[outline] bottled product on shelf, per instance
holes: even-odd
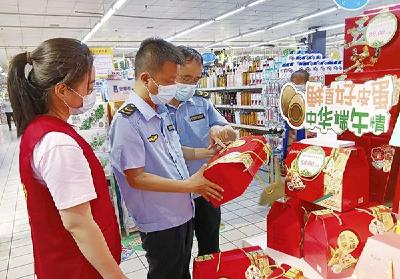
[[[265,101],[264,100],[265,106],[265,117],[267,129],[275,129],[280,130],[284,128],[284,121],[280,113],[279,107],[280,105],[280,93],[282,86],[288,81],[284,79],[272,79],[270,80],[266,80],[264,84],[263,90],[263,94]]]
[[[212,92],[211,95],[211,101],[216,105],[220,105],[241,106],[262,106],[262,95],[260,92],[240,91],[238,92]]]
[[[200,82],[200,88],[230,87],[246,86],[255,85],[261,85],[263,80],[263,70],[265,65],[261,59],[254,60],[246,60],[232,67],[228,65],[223,67],[214,67],[207,69],[203,77]]]

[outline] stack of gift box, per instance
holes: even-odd
[[[356,83],[362,83],[389,75],[396,81],[396,93],[391,103],[395,104],[390,111],[389,129],[380,135],[370,133],[359,136],[347,131],[339,136],[339,140],[354,141],[354,146],[346,146],[328,147],[321,141],[314,141],[314,146],[304,141],[293,144],[285,161],[287,172],[285,185],[286,199],[274,202],[267,217],[267,239],[268,247],[296,257],[302,258],[324,278],[346,278],[352,276],[356,278],[400,278],[400,236],[394,232],[396,228],[395,214],[386,204],[392,205],[396,213],[399,202],[400,187],[398,177],[390,175],[392,169],[399,168],[399,161],[395,159],[399,151],[388,144],[399,113],[398,99],[400,70],[397,60],[400,41],[397,23],[400,16],[400,5],[381,10],[367,11],[364,15],[346,20],[345,37],[346,41],[344,59],[345,75],[326,76],[325,81],[327,85],[336,80],[350,80]],[[368,59],[357,60],[357,54],[363,51],[369,54]],[[373,88],[374,95],[388,88]],[[379,39],[381,44],[377,45],[369,42]],[[374,29],[380,32],[368,32]],[[369,24],[371,30],[367,31]]]
[[[395,227],[395,218],[391,208],[370,200],[369,194],[370,180],[370,164],[363,148],[354,146],[337,148],[315,146],[300,142],[293,144],[287,156],[285,163],[288,169],[285,190],[287,198],[274,202],[267,216],[267,241],[268,247],[298,258],[302,258],[324,278],[345,278],[351,276],[368,239],[373,236],[379,236],[385,233],[393,231]]]
[[[204,176],[209,180],[219,185],[224,189],[223,200],[210,199],[212,206],[218,207],[242,195],[253,179],[262,164],[267,164],[271,155],[271,149],[264,136],[245,136],[230,144],[213,157],[208,163],[208,165],[204,172]],[[278,265],[257,246],[226,251],[198,257],[194,260],[193,271],[193,279],[209,279],[228,278],[243,279],[248,278],[271,279],[286,278],[299,279],[303,278],[303,272],[286,264]]]

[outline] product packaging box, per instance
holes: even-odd
[[[303,247],[304,227],[310,212],[314,210],[321,209],[319,206],[293,198],[289,198],[287,201],[279,200],[274,202],[271,207],[267,216],[267,245],[268,247],[286,254],[299,258],[303,258]]]
[[[238,197],[245,191],[253,179],[262,164],[266,164],[269,160],[271,151],[270,147],[267,143],[266,138],[262,136],[246,136],[232,143],[218,153],[208,162],[208,166],[204,172],[204,177],[216,184],[220,186],[224,189],[222,201],[211,199],[211,203],[215,208]]]
[[[335,148],[315,146],[306,144],[300,142],[292,143],[285,162],[288,172],[285,192],[289,196],[319,205],[323,207],[342,212],[364,205],[369,201],[369,168],[367,159],[363,149],[351,147],[345,148]]]
[[[263,276],[262,278],[266,278],[273,272],[270,266],[276,264],[273,260],[263,253],[262,248],[258,246],[254,246],[241,249],[237,249],[203,256],[195,258],[193,266],[193,279],[209,279],[232,278],[238,279],[255,278],[260,278],[258,277],[247,277],[250,275],[257,274]]]
[[[362,208],[358,208],[344,213],[330,211],[326,209],[312,212],[305,227],[304,238],[304,259],[308,263],[324,278],[346,278],[352,274],[363,249],[368,238],[372,236],[384,233],[393,229],[395,225],[393,215],[390,208],[381,205]]]
[[[390,232],[380,235],[376,235],[368,238],[367,242],[352,276],[359,279],[379,279],[383,278],[400,279],[400,235]]]

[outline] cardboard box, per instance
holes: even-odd
[[[380,235],[373,236],[368,239],[354,272],[353,277],[360,279],[379,279],[383,278],[400,279],[400,235],[391,232]]]

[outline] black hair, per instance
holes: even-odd
[[[298,75],[300,75],[304,77],[305,82],[309,81],[309,79],[310,75],[309,75],[308,71],[301,69],[299,70],[298,70],[293,73],[292,74],[290,80],[293,81],[293,78]]]
[[[178,46],[178,48],[182,53],[184,57],[186,62],[190,62],[194,60],[198,62],[202,65],[203,65],[203,59],[201,54],[196,50],[192,48],[185,46]]]
[[[13,58],[10,64],[7,82],[8,91],[17,127],[18,137],[22,134],[31,120],[37,116],[47,113],[49,109],[49,103],[48,94],[57,84],[62,83],[70,85],[80,80],[91,70],[93,62],[93,57],[89,49],[86,45],[75,39],[65,38],[55,38],[44,41],[36,49],[31,52],[20,53]],[[27,77],[25,73],[25,67],[30,63],[31,67]]]
[[[180,65],[184,64],[185,60],[184,57],[177,47],[171,43],[159,38],[148,38],[142,42],[138,51],[135,58],[135,77],[138,78],[141,73],[146,71],[150,73],[151,75],[155,75],[161,68],[164,63],[168,61]]]

